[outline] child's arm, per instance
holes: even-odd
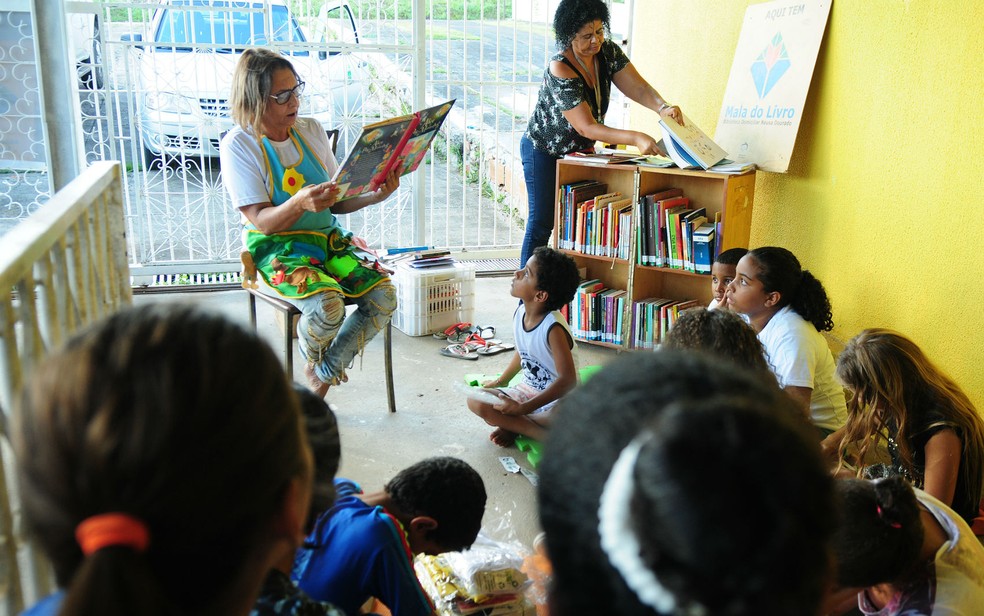
[[[811,421],[811,410],[812,388],[792,385],[784,386],[784,391],[788,394],[807,421]]]
[[[507,387],[510,382],[520,370],[520,356],[518,351],[514,352],[509,364],[497,379],[487,381],[481,385],[485,388]]]
[[[928,439],[924,448],[925,461],[924,480],[924,491],[948,505],[952,505],[955,492],[961,458],[962,444],[960,438],[953,429],[948,428],[939,431]]]
[[[548,335],[548,342],[559,376],[544,391],[522,404],[518,404],[514,401],[504,398],[503,403],[493,408],[506,415],[527,415],[552,402],[559,399],[575,387],[577,380],[577,375],[571,348],[572,341],[562,325],[554,325]]]

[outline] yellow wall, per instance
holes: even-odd
[[[836,338],[845,341],[865,327],[892,327],[914,339],[940,367],[957,380],[984,413],[984,277],[984,202],[984,3],[964,0],[834,0],[787,174],[758,172],[751,244],[787,246],[824,284],[833,304]],[[746,7],[758,3],[744,0],[663,0],[637,2],[631,59],[644,77],[708,133],[714,133]],[[653,113],[636,105],[631,114],[632,128],[658,134]]]

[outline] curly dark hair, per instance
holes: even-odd
[[[385,490],[399,511],[412,517],[427,516],[434,518],[439,525],[428,537],[447,551],[458,551],[468,548],[474,541],[480,529],[487,496],[482,477],[465,461],[452,457],[433,457],[421,461],[401,471],[385,485]]]
[[[670,350],[622,355],[561,401],[539,469],[539,513],[554,571],[550,600],[551,615],[574,616],[602,614],[651,615],[656,611],[640,603],[601,547],[598,516],[600,497],[620,453],[642,433],[652,434],[653,458],[643,449],[636,467],[630,512],[646,565],[683,606],[699,602],[715,615],[776,615],[813,612],[819,604],[828,575],[828,540],[835,523],[832,479],[821,458],[815,436],[800,418],[790,398],[773,384],[721,360],[692,352]],[[779,562],[797,562],[797,567],[775,567]],[[727,510],[728,524],[720,524],[722,512]]]
[[[789,250],[779,247],[760,247],[750,251],[747,256],[754,259],[765,293],[776,292],[780,294],[779,308],[788,305],[802,317],[813,324],[817,331],[831,331],[834,326],[829,299],[821,282],[807,270],[802,269],[798,259]]]
[[[556,41],[560,48],[566,48],[572,41],[577,32],[586,24],[597,20],[601,21],[605,27],[606,33],[610,31],[610,12],[608,6],[601,0],[561,0],[556,10],[553,23]]]
[[[580,280],[576,262],[569,256],[549,247],[543,246],[536,249],[533,254],[536,258],[536,279],[537,289],[547,292],[548,296],[545,307],[550,311],[558,309],[572,301],[577,290]]]
[[[736,313],[726,310],[710,310],[700,307],[683,311],[668,333],[662,347],[668,349],[689,349],[709,353],[726,359],[738,365],[763,374],[769,374],[772,381],[775,381],[765,357],[765,351],[754,330]]]

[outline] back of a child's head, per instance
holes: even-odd
[[[835,489],[839,511],[839,523],[832,540],[838,585],[844,587],[867,587],[883,583],[902,581],[918,562],[924,535],[917,499],[909,483],[903,478],[895,476],[872,481],[861,479],[837,480]]]
[[[662,347],[666,349],[689,350],[704,352],[725,359],[745,368],[767,375],[774,381],[772,373],[766,360],[765,351],[754,330],[736,313],[724,310],[711,310],[701,307],[686,310],[682,313],[669,331]]]
[[[829,331],[833,329],[832,313],[829,299],[821,282],[807,270],[803,270],[798,260],[793,253],[783,247],[761,247],[750,250],[747,256],[753,260],[758,269],[758,276],[766,293],[779,292],[780,298],[777,307],[781,308],[788,305],[804,319],[813,324],[817,331]]]
[[[736,247],[720,252],[714,260],[714,262],[726,265],[737,265],[741,258],[750,252],[747,248]]]
[[[569,256],[549,247],[543,246],[536,249],[532,255],[536,257],[537,271],[537,288],[547,292],[548,297],[545,307],[549,310],[556,310],[573,300],[580,280],[576,262]]]
[[[438,523],[437,528],[430,533],[429,538],[448,551],[459,551],[471,546],[479,532],[487,498],[484,483],[480,475],[466,461],[446,456],[428,458],[402,470],[386,484],[385,490],[395,505],[402,513],[411,517],[426,516],[434,518]]]
[[[201,613],[216,608],[211,604],[241,578],[247,563],[262,562],[274,543],[273,521],[293,480],[300,480],[306,489],[309,473],[297,402],[275,354],[259,337],[221,316],[174,304],[126,309],[81,331],[37,367],[23,390],[16,424],[15,440],[25,521],[52,561],[59,585],[68,587],[62,614],[116,614]],[[104,522],[123,535],[100,549],[87,530],[77,540],[76,531],[82,522],[87,529]]]
[[[801,421],[787,395],[759,375],[700,354],[668,350],[657,353],[622,356],[562,401],[540,468],[540,515],[554,572],[551,608],[556,615],[696,613],[702,605],[708,614],[746,615],[808,613],[818,605],[827,574],[827,542],[833,522],[832,481],[822,462],[815,438]],[[614,545],[602,546],[600,520],[606,518],[610,536],[628,539],[627,552]],[[614,503],[615,518],[599,514],[603,489]],[[655,579],[666,592],[663,599],[654,599],[647,590]],[[642,558],[631,562],[632,542],[642,546]],[[678,611],[658,609],[668,595]],[[796,562],[796,567],[775,567],[781,562]],[[630,512],[619,519],[617,511]]]
[[[340,438],[336,417],[324,399],[305,386],[295,382],[293,388],[299,400],[307,438],[312,454],[314,468],[312,482],[312,494],[306,531],[310,530],[318,515],[330,508],[334,502],[336,494],[334,484],[334,479],[339,467],[341,451]]]

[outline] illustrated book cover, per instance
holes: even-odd
[[[414,171],[423,161],[430,146],[455,102],[453,99],[438,105],[407,115],[389,119],[364,126],[360,135],[346,157],[339,166],[333,179],[338,184],[340,201],[375,191],[394,168],[401,168],[400,174],[405,175]]]

